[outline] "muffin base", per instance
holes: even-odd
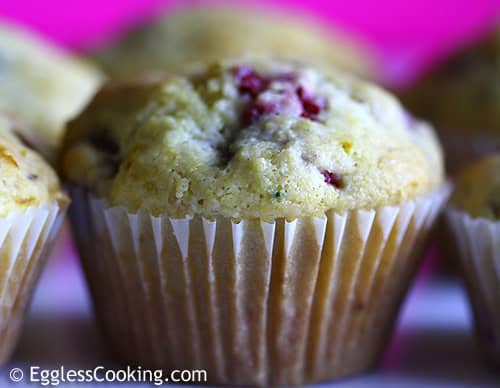
[[[59,230],[67,204],[63,200],[49,206],[39,207],[30,207],[26,211],[13,214],[0,219],[0,364],[4,364],[9,358],[17,342],[24,316],[37,280],[39,276],[47,255]]]
[[[74,204],[70,213],[83,264],[93,297],[97,315],[106,336],[118,357],[127,363],[170,371],[176,369],[206,369],[210,383],[240,385],[277,385],[302,384],[344,377],[371,367],[376,363],[391,333],[401,303],[417,265],[428,232],[448,194],[445,189],[399,206],[337,214],[331,211],[318,218],[301,218],[291,222],[281,219],[269,224],[258,220],[236,222],[223,218],[212,221],[199,217],[184,219],[151,216],[145,211],[130,215],[124,207],[108,207],[105,202],[80,189],[72,189]]]
[[[481,134],[483,131],[478,130],[475,134],[464,134],[457,130],[455,131],[447,130],[441,131],[440,136],[445,152],[445,163],[447,172],[450,176],[454,176],[471,163],[489,154],[500,152],[500,135],[496,136]],[[456,275],[459,270],[457,257],[459,256],[453,236],[450,235],[450,231],[447,227],[447,222],[444,216],[438,222],[438,228],[439,232],[437,238],[439,248],[445,274]]]
[[[454,239],[454,244],[457,248],[462,268],[462,272],[470,301],[475,323],[476,333],[481,347],[492,362],[500,366],[500,223],[481,218],[473,218],[464,212],[451,208],[445,213]]]

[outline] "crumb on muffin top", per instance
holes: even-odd
[[[61,159],[61,170],[66,179],[87,188],[115,205],[124,205],[133,213],[144,207],[156,215],[165,214],[175,218],[198,214],[211,218],[221,216],[242,219],[254,218],[269,219],[320,215],[331,208],[339,212],[355,208],[368,208],[399,203],[428,192],[441,183],[443,170],[439,147],[429,127],[409,116],[393,97],[376,87],[339,73],[327,76],[315,69],[294,64],[277,62],[240,63],[236,61],[216,64],[190,76],[174,76],[164,79],[145,79],[112,84],[102,90],[83,113],[69,124]]]
[[[411,89],[402,96],[403,101],[408,108],[417,115],[430,121],[440,130],[446,130],[481,131],[497,133],[500,129],[500,27],[497,27],[492,33],[481,41],[465,48],[454,55],[426,76]]]
[[[19,140],[16,130],[8,119],[0,116],[0,217],[4,217],[14,212],[22,211],[31,206],[41,206],[50,204],[55,201],[67,201],[65,195],[61,193],[58,179],[52,168],[35,152],[27,147]]]
[[[455,189],[451,199],[451,204],[455,207],[468,213],[475,218],[479,217],[494,220],[500,220],[500,154],[495,154],[486,157],[472,164],[463,171],[457,179]]]
[[[55,157],[54,152],[61,140],[64,122],[77,114],[95,91],[102,80],[100,72],[91,65],[75,59],[34,35],[17,27],[1,22],[0,27],[0,112],[16,121],[20,132],[33,148],[37,149],[50,159]]]

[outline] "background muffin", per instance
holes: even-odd
[[[16,122],[17,131],[30,146],[34,147],[50,159],[54,160],[54,153],[61,139],[64,122],[80,111],[103,79],[98,70],[89,64],[75,59],[39,38],[17,27],[1,22],[0,27],[0,83],[2,87],[0,91],[0,111],[7,115]]]
[[[59,228],[68,200],[60,190],[59,183],[54,171],[36,154],[21,143],[12,131],[12,124],[5,118],[0,116],[0,258],[1,264],[0,281],[3,285],[3,292],[0,296],[0,363],[7,361],[16,343],[25,310],[28,304],[37,278],[40,272],[46,254]]]
[[[344,376],[371,367],[384,348],[428,231],[446,195],[439,190],[442,183],[442,162],[436,164],[439,148],[427,125],[411,120],[395,99],[376,87],[337,73],[328,76],[312,68],[286,63],[265,61],[257,63],[227,63],[214,65],[190,76],[175,76],[110,85],[100,92],[86,110],[69,124],[61,160],[61,173],[74,185],[72,221],[98,316],[115,351],[128,362],[168,369],[202,366],[213,383],[253,385],[300,384]],[[124,294],[128,303],[116,303]]]
[[[130,31],[124,38],[102,50],[96,58],[106,71],[113,76],[123,76],[152,70],[169,71],[184,71],[189,67],[220,60],[240,57],[245,55],[289,59],[301,58],[305,63],[310,63],[329,68],[333,65],[343,68],[367,77],[373,76],[375,69],[374,56],[367,49],[338,33],[332,33],[312,22],[308,22],[277,11],[242,8],[204,7],[177,11],[167,16],[160,17],[156,20],[139,28]]]
[[[484,218],[490,220],[495,221],[500,219],[500,156],[496,154],[482,160],[470,166],[458,177],[456,185],[456,190],[453,195],[451,203],[458,209],[467,212],[472,218]]]
[[[456,187],[447,214],[463,268],[463,275],[465,279],[474,314],[477,333],[482,346],[496,363],[500,365],[500,274],[498,270],[500,262],[500,155],[496,154],[475,163],[464,170],[457,180]]]
[[[430,121],[436,126],[445,146],[447,159],[447,168],[452,173],[459,171],[467,162],[481,155],[500,151],[500,75],[500,30],[496,29],[482,41],[466,48],[452,57],[446,62],[420,81],[415,88],[407,92],[403,97],[403,101],[412,112]]]

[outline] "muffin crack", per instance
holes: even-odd
[[[222,168],[226,168],[233,158],[236,153],[235,147],[234,146],[239,136],[241,129],[236,128],[231,130],[225,128],[220,131],[223,135],[223,140],[216,145],[215,149],[217,153],[217,165]]]

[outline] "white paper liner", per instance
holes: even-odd
[[[372,366],[385,346],[400,305],[416,267],[427,234],[449,194],[447,188],[399,206],[337,214],[331,211],[319,218],[301,218],[290,222],[280,219],[272,223],[250,220],[237,223],[223,217],[213,221],[199,217],[180,219],[151,216],[145,211],[130,215],[124,207],[109,207],[105,202],[77,188],[72,189],[73,205],[70,212],[83,263],[92,292],[97,315],[116,353],[126,362],[166,369],[201,368],[208,370],[208,379],[213,383],[250,385],[299,384],[341,377]]]
[[[0,364],[7,361],[16,343],[25,311],[30,300],[32,292],[43,265],[46,254],[55,238],[62,222],[66,206],[56,202],[50,205],[39,207],[29,207],[25,211],[13,213],[6,217],[0,218]]]
[[[477,333],[483,347],[496,362],[500,365],[500,221],[496,222],[482,218],[473,218],[465,212],[449,207],[446,212],[447,219],[454,235],[463,269],[463,273],[474,313]]]

